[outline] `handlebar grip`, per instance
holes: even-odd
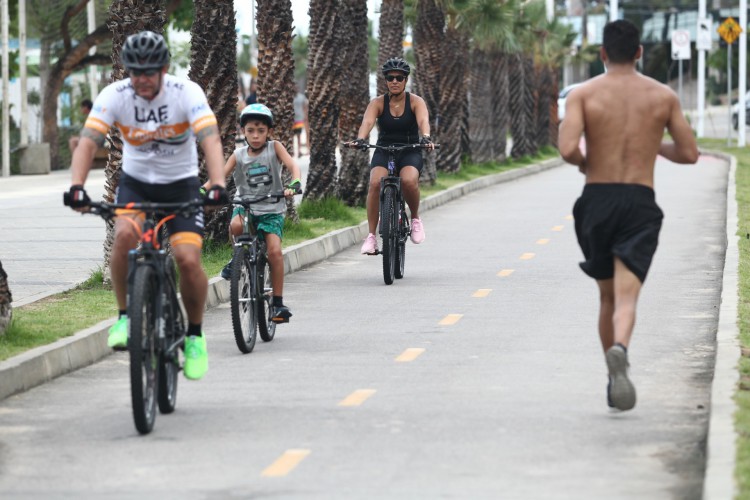
[[[70,193],[68,192],[64,192],[63,195],[63,200],[64,206],[70,206]]]

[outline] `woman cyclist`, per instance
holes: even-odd
[[[429,114],[425,102],[421,97],[405,91],[408,77],[410,73],[410,66],[402,58],[391,58],[382,66],[382,73],[387,82],[388,92],[371,100],[365,112],[356,140],[345,144],[349,147],[366,149],[367,139],[376,121],[378,125],[378,145],[407,144],[421,143],[427,145],[430,150],[434,148],[430,136]],[[411,227],[411,239],[413,243],[418,244],[425,240],[425,232],[418,212],[420,199],[419,186],[419,177],[423,164],[421,152],[417,150],[405,150],[396,155],[396,168],[400,177],[403,194],[412,216]],[[387,166],[387,153],[376,149],[371,161],[370,179],[367,200],[367,211],[369,231],[361,250],[362,254],[377,254],[376,227],[378,223],[380,180],[388,174]]]

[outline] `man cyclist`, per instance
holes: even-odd
[[[429,113],[426,104],[422,98],[405,90],[411,67],[402,58],[389,58],[381,69],[388,86],[388,93],[373,99],[366,109],[356,140],[346,143],[348,147],[364,149],[371,130],[377,121],[378,127],[378,145],[408,144],[419,143],[428,145],[429,149],[435,149],[430,137]],[[424,228],[418,212],[420,199],[419,186],[419,176],[423,166],[422,153],[416,150],[404,150],[397,154],[395,164],[400,178],[404,198],[410,209],[412,218],[411,227],[411,241],[416,244],[422,243],[425,238]],[[368,195],[367,199],[368,233],[360,252],[371,255],[377,253],[377,241],[375,235],[379,214],[380,179],[388,174],[387,166],[388,158],[385,152],[376,150],[372,157]]]
[[[227,203],[223,172],[223,151],[216,119],[201,88],[194,82],[167,74],[171,57],[163,36],[150,31],[143,31],[128,37],[122,47],[121,58],[129,78],[110,84],[99,94],[80,134],[81,138],[72,158],[72,184],[69,190],[72,208],[83,211],[90,200],[83,187],[91,166],[95,151],[102,145],[111,126],[117,126],[123,138],[122,172],[116,194],[116,203],[141,202],[145,201],[170,203],[191,201],[199,196],[198,160],[195,141],[203,148],[212,188],[206,195],[206,203],[216,205]],[[172,250],[180,272],[180,289],[188,318],[188,328],[184,351],[185,356],[184,373],[188,379],[201,379],[208,368],[206,341],[201,328],[208,284],[200,259],[204,226],[203,210],[188,218],[179,215],[167,223]],[[128,329],[126,305],[128,265],[128,252],[136,246],[139,239],[134,227],[125,217],[138,218],[137,214],[122,213],[115,223],[115,239],[111,254],[112,282],[119,309],[119,318],[109,331],[108,346],[115,348],[126,348]]]

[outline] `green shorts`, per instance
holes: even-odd
[[[262,233],[275,234],[281,239],[283,239],[284,214],[260,214],[256,215],[250,214],[251,222],[257,230]],[[244,207],[240,206],[236,206],[233,211],[232,215],[232,219],[237,215],[246,216],[246,211]]]

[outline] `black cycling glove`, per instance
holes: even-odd
[[[205,195],[205,204],[215,206],[228,204],[229,202],[228,196],[225,188],[222,186],[215,185],[208,190]]]
[[[423,135],[420,140],[420,144],[423,145],[427,145],[432,144],[432,141],[430,136],[428,135]]]
[[[67,193],[64,193],[64,204],[73,208],[80,208],[88,206],[90,204],[91,200],[82,185],[72,185]]]
[[[368,149],[367,145],[368,145],[367,141],[363,138],[359,138],[351,142],[354,146],[354,148],[364,151]]]

